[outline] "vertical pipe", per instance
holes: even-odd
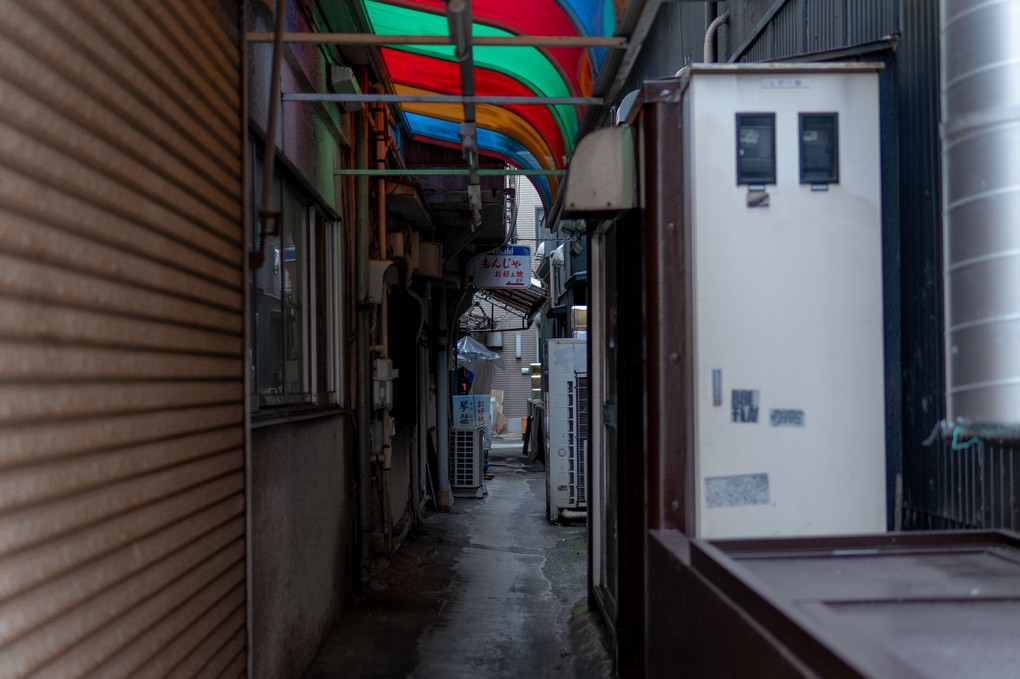
[[[369,217],[368,176],[359,174],[355,181],[356,235],[355,244],[356,256],[357,346],[357,390],[358,454],[357,462],[358,480],[358,518],[359,524],[358,539],[360,543],[360,582],[364,584],[370,580],[370,566],[371,554],[368,536],[371,530],[370,502],[371,488],[371,452],[370,425],[371,405],[370,401],[371,377],[369,347],[370,312],[368,302],[369,276]],[[367,117],[360,113],[356,115],[355,146],[355,165],[359,168],[367,168]]]
[[[430,498],[435,504],[436,498],[434,484],[430,496],[431,475],[428,454],[428,443],[433,432],[430,425],[433,420],[434,414],[428,409],[433,401],[430,379],[433,367],[429,364],[430,350],[419,343],[425,324],[429,322],[432,309],[431,302],[427,307],[423,299],[419,297],[422,315],[416,340],[418,348],[418,361],[419,405],[418,409],[419,431],[419,449],[418,453],[420,476],[416,480],[420,485],[422,498]],[[425,282],[424,298],[432,300],[432,286],[431,282]],[[418,507],[423,507],[421,502]]]
[[[692,463],[683,451],[693,451],[694,426],[681,413],[689,413],[694,397],[689,384],[693,366],[688,364],[690,354],[685,345],[690,332],[689,309],[671,298],[665,291],[689,285],[693,270],[688,262],[689,252],[685,246],[683,184],[680,168],[673,161],[672,150],[682,147],[684,130],[681,126],[681,106],[667,101],[647,102],[643,117],[645,144],[644,162],[646,176],[653,178],[644,186],[646,210],[642,221],[644,249],[641,269],[646,331],[642,349],[648,368],[645,379],[647,475],[648,526],[653,529],[685,530],[693,517],[687,505],[688,470]]]
[[[412,427],[408,446],[410,469],[409,493],[411,498],[411,517],[415,526],[420,525],[422,518],[420,511],[420,505],[419,480],[421,472],[419,464],[418,447],[419,435],[420,429],[417,421]],[[416,398],[418,392],[416,383]],[[421,408],[420,401],[417,408]]]
[[[384,170],[386,166],[387,136],[386,106],[381,103],[376,109],[375,129],[376,141],[376,163],[377,169]],[[379,176],[377,185],[378,215],[378,227],[379,259],[386,259],[386,239],[387,233],[386,210],[386,180],[385,176]],[[385,346],[388,339],[384,333],[382,342]]]
[[[392,532],[393,524],[391,504],[392,437],[391,432],[392,424],[391,413],[389,407],[384,407],[381,416],[381,440],[379,460],[381,469],[380,483],[383,525],[387,551],[392,552]],[[385,260],[387,255],[386,188],[386,178],[379,177],[377,185],[377,235],[379,260]],[[385,169],[387,144],[386,113],[385,105],[381,104],[376,108],[375,117],[376,163],[377,169]],[[389,360],[388,295],[388,289],[384,289],[379,308],[378,340],[377,344],[381,347],[380,358]]]
[[[283,36],[285,28],[286,0],[277,0],[276,6],[275,27],[271,69],[269,107],[266,134],[266,144],[264,162],[263,184],[261,196],[261,213],[270,213],[276,149],[276,128],[279,115],[281,82],[280,76],[282,57]]]
[[[728,11],[722,15],[718,16],[711,22],[706,31],[703,47],[703,59],[704,63],[714,63],[716,50],[715,41],[716,34],[720,26],[728,21]]]
[[[448,367],[448,347],[449,335],[447,315],[447,289],[437,287],[438,293],[438,337],[436,359],[437,403],[437,449],[438,463],[437,476],[439,483],[437,506],[441,508],[450,508],[451,502],[449,471],[449,457],[450,379]]]
[[[385,260],[387,255],[386,185],[386,177],[379,177],[377,185],[377,222],[378,256],[380,260]],[[378,169],[385,169],[387,144],[386,111],[385,106],[380,104],[376,110],[376,164]],[[391,413],[387,408],[383,413],[381,456],[380,460],[384,471],[390,471],[392,467],[391,448]],[[388,293],[384,291],[380,308],[379,339],[378,344],[382,347],[381,354],[384,359],[389,359],[388,298]],[[384,495],[388,495],[388,480],[384,480]],[[386,514],[389,510],[387,501]]]

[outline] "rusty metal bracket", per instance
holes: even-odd
[[[277,211],[269,211],[261,210],[259,214],[260,227],[258,236],[253,249],[249,254],[249,269],[260,269],[264,262],[264,253],[266,236],[280,236],[282,219],[282,213]]]

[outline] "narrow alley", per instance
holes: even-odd
[[[326,679],[358,677],[446,677],[450,679],[485,677],[572,677],[591,679],[611,676],[611,663],[603,642],[604,634],[596,612],[587,608],[586,530],[583,522],[553,526],[546,521],[543,463],[522,457],[520,436],[493,441],[485,498],[458,498],[449,512],[428,512],[423,529],[410,537],[388,564],[381,564],[373,575],[371,591],[365,593],[330,634],[304,679]]]
[[[1020,0],[0,0],[0,679],[596,678],[1020,678],[1020,109]]]

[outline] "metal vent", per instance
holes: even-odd
[[[574,478],[574,489],[573,494],[579,506],[586,504],[586,466],[589,420],[589,391],[587,375],[578,374],[576,378],[576,441],[574,454],[576,459],[573,467],[575,471]]]

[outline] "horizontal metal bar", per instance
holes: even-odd
[[[322,93],[289,93],[283,95],[283,101],[320,102],[404,103],[434,103],[514,105],[602,105],[603,99],[595,97],[488,96],[434,95],[356,94]]]
[[[342,33],[292,32],[284,34],[283,41],[289,43],[299,43],[370,46],[379,45],[454,45],[448,35],[380,35],[361,33]],[[515,35],[517,36],[472,36],[471,43],[476,46],[484,46],[577,47],[626,48],[628,44],[626,37],[554,36]],[[246,35],[248,42],[273,42],[273,33],[251,32]]]
[[[442,168],[388,169],[334,169],[334,175],[345,176],[438,176],[444,175],[457,176],[468,176],[473,171],[468,168]],[[557,169],[479,169],[475,171],[480,176],[561,176],[566,174],[567,170]]]

